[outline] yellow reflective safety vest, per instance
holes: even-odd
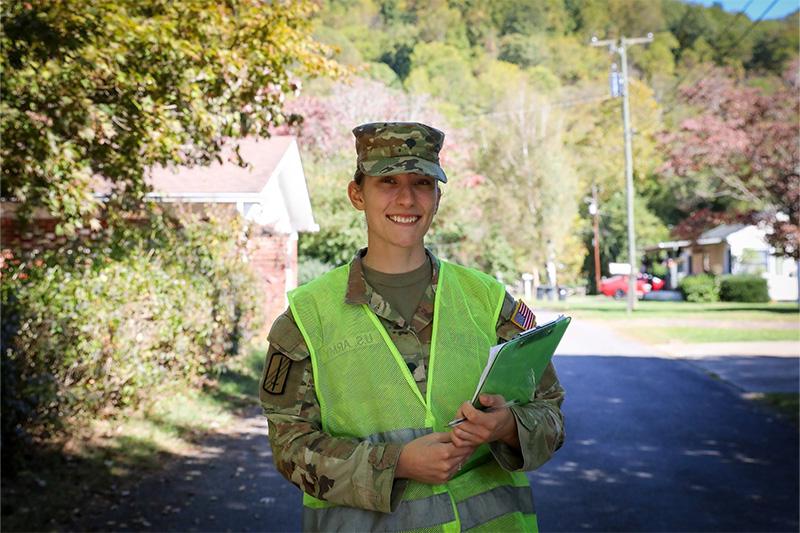
[[[471,398],[488,356],[488,349],[497,342],[496,325],[504,298],[504,287],[491,277],[477,271],[442,261],[436,291],[426,397],[422,395],[405,362],[380,321],[368,306],[344,303],[350,265],[338,268],[290,293],[289,300],[292,313],[310,351],[315,387],[320,406],[323,430],[333,436],[380,442],[406,443],[427,433],[447,431],[447,422],[452,419],[461,403]],[[311,531],[537,531],[536,517],[529,483],[524,473],[503,471],[485,444],[477,450],[458,475],[445,484],[433,485],[410,481],[396,510],[390,514],[331,504],[304,493],[303,530]]]

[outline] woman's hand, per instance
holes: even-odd
[[[508,407],[499,407],[506,403],[502,395],[480,395],[479,400],[483,406],[489,407],[488,411],[484,412],[477,409],[469,402],[464,402],[459,409],[456,416],[467,419],[463,422],[452,429],[452,442],[457,447],[465,447],[474,448],[485,443],[501,441],[516,449],[519,449],[519,439],[514,415]]]
[[[440,484],[449,481],[466,461],[476,448],[468,446],[457,447],[452,443],[452,433],[433,433],[414,440],[405,445],[402,450],[395,471],[395,477],[412,479],[426,484]]]

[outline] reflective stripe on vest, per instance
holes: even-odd
[[[349,267],[341,267],[288,294],[292,313],[310,351],[316,391],[320,404],[323,429],[331,435],[362,440],[405,443],[433,431],[448,431],[446,424],[463,401],[471,396],[488,356],[488,350],[496,341],[496,325],[505,295],[504,287],[492,278],[472,270],[442,262],[436,293],[426,396],[422,395],[405,362],[383,326],[368,306],[344,304]],[[436,527],[445,530],[472,527],[511,513],[533,514],[530,490],[525,475],[506,473],[491,457],[485,445],[458,476],[445,485],[428,485],[410,481],[397,510],[389,514],[342,507],[305,495],[304,530],[400,530]],[[513,496],[510,501],[495,505],[504,494]],[[528,490],[527,500],[519,494]]]
[[[375,433],[364,437],[364,440],[366,440],[373,444],[384,443],[396,443],[405,444],[420,437],[430,434],[433,432],[431,428],[406,428]]]
[[[393,513],[379,513],[348,507],[339,506],[324,508],[315,508],[305,507],[303,515],[303,529],[307,531],[406,531],[416,529],[435,527],[456,520],[450,497],[447,492],[416,500],[402,500]]]
[[[462,530],[467,530],[478,526],[503,515],[515,512],[522,512],[526,514],[536,514],[530,487],[499,486],[491,490],[473,496],[457,504],[458,511]]]

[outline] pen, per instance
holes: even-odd
[[[519,402],[515,400],[510,400],[499,406],[486,408],[487,409],[478,409],[485,412],[492,412],[518,404]],[[467,420],[464,416],[453,420],[448,423],[448,427],[454,427],[462,423]]]

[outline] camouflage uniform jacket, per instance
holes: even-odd
[[[395,478],[394,473],[402,447],[399,443],[377,443],[334,437],[322,431],[320,409],[315,392],[309,352],[289,308],[273,323],[268,339],[270,343],[260,389],[260,400],[269,424],[269,437],[276,467],[283,476],[307,493],[332,503],[383,512],[395,510],[408,481]],[[509,470],[532,470],[545,463],[562,444],[564,437],[563,417],[560,408],[564,394],[551,363],[546,370],[532,403],[511,408],[516,420],[522,453],[499,441],[489,445],[494,457],[503,468]],[[349,304],[367,304],[379,318],[404,358],[424,396],[431,340],[434,298],[438,275],[438,260],[428,252],[433,268],[432,280],[409,324],[365,282],[361,260],[363,249],[352,260],[345,301]],[[507,292],[497,327],[498,338],[508,340],[522,330],[510,320],[515,305],[514,300]],[[280,379],[276,380],[275,369],[280,369]]]

